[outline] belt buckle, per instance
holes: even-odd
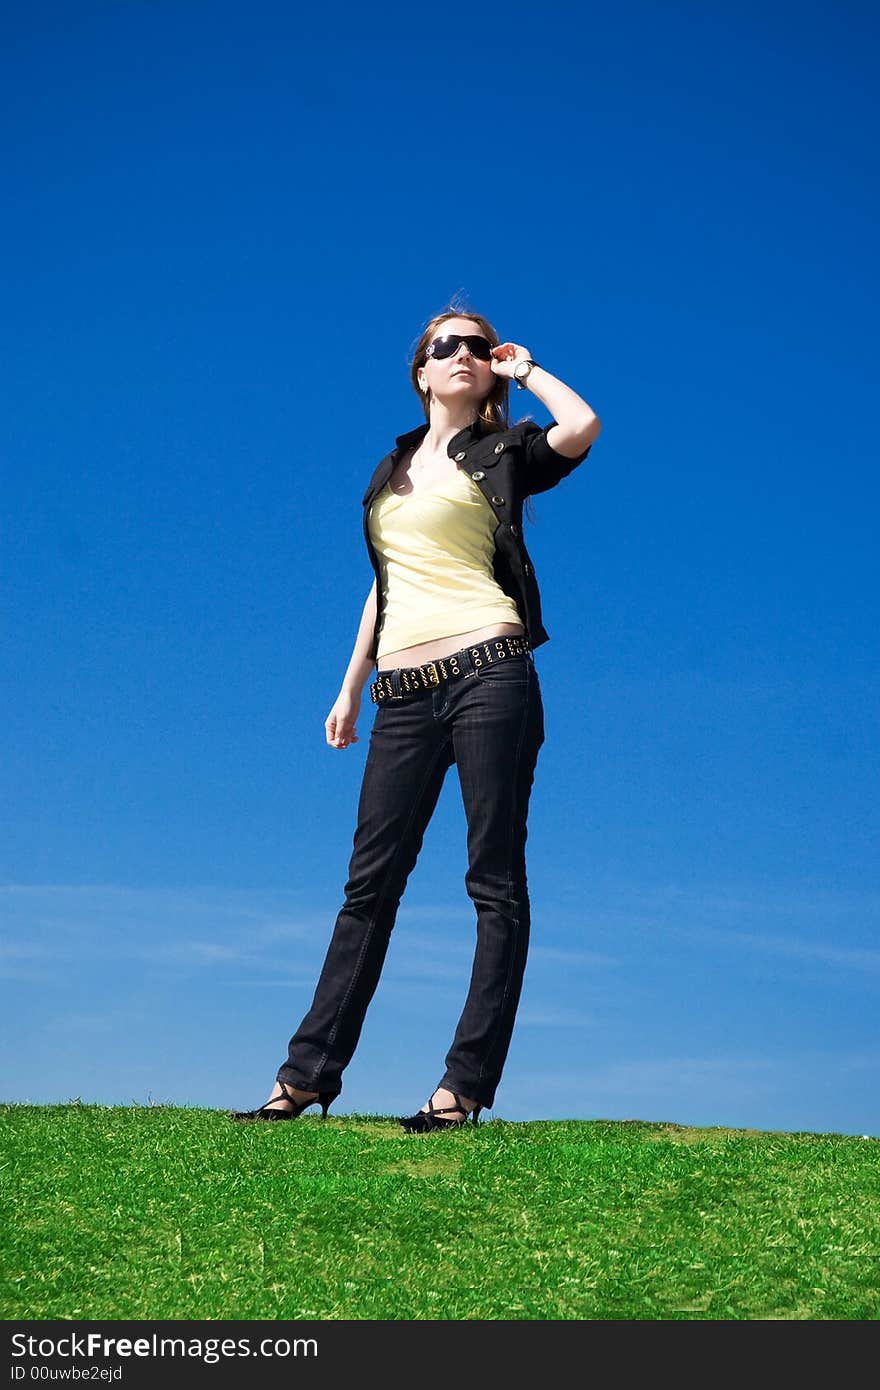
[[[434,661],[425,664],[421,669],[429,674],[429,683],[433,686],[439,686],[440,679],[436,664]]]

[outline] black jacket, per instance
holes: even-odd
[[[497,519],[493,574],[504,593],[514,599],[533,648],[550,639],[541,621],[541,603],[535,573],[522,536],[522,510],[525,497],[554,487],[586,458],[591,446],[573,460],[560,454],[549,445],[546,435],[555,422],[542,427],[529,420],[504,430],[490,430],[479,421],[454,435],[448,446],[448,455],[470,474],[492,508]],[[428,433],[426,423],[396,438],[395,448],[380,461],[363,496],[363,529],[370,559],[377,578],[377,614],[370,657],[375,662],[383,607],[383,588],[379,559],[370,540],[368,522],[370,506],[389,479],[398,460]]]

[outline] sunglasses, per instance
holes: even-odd
[[[462,343],[466,344],[470,352],[474,357],[483,361],[491,361],[491,345],[488,339],[480,335],[469,335],[450,334],[440,337],[431,342],[428,346],[425,353],[426,359],[432,357],[436,360],[442,360],[452,357],[458,350]]]

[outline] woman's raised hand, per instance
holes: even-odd
[[[514,368],[518,362],[530,359],[530,353],[526,348],[511,342],[504,342],[491,349],[491,370],[497,375],[512,378]]]
[[[360,707],[360,698],[342,690],[325,721],[326,742],[332,747],[343,749],[358,740],[355,730],[355,725]]]

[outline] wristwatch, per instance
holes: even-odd
[[[518,389],[525,389],[527,380],[532,368],[541,365],[531,359],[524,359],[518,363],[515,367],[512,375]]]

